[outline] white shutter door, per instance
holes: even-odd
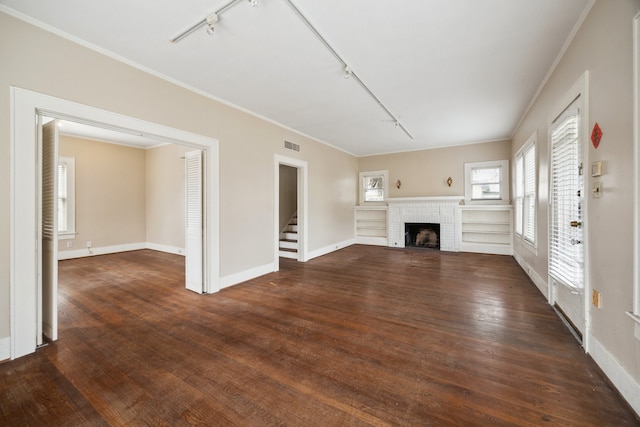
[[[41,318],[38,322],[37,344],[42,344],[42,334],[53,340],[57,340],[58,330],[57,296],[58,274],[57,255],[58,227],[57,223],[58,193],[58,168],[57,164],[58,130],[58,121],[54,120],[42,126],[42,171],[41,204],[42,208],[41,231],[42,248],[41,253],[41,276],[40,287],[41,309]]]
[[[523,205],[524,213],[524,223],[523,238],[531,243],[535,243],[535,218],[536,214],[535,207],[536,206],[535,199],[536,172],[535,169],[535,145],[532,145],[526,152],[523,157],[524,157],[524,201]]]
[[[576,111],[559,119],[551,134],[552,151],[551,168],[551,192],[550,196],[551,210],[549,263],[549,274],[557,281],[573,289],[579,289],[583,287],[583,239],[582,226],[571,226],[573,220],[581,223],[581,197],[578,193],[582,186],[579,171],[580,160],[579,153],[578,128],[578,116]]]
[[[185,204],[186,208],[185,217],[185,274],[186,288],[197,293],[203,293],[204,289],[203,284],[203,211],[202,207],[203,199],[203,187],[202,183],[203,175],[203,158],[201,150],[186,152],[185,159],[185,195],[186,199]]]

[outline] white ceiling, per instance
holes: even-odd
[[[222,14],[212,37],[202,28],[175,44],[168,41],[230,0],[121,0],[99,1],[75,0],[0,0],[1,4],[48,27],[171,80],[285,126],[356,155],[405,151],[504,139],[509,138],[590,0],[290,0],[415,139],[411,139],[358,84],[354,78],[345,80],[343,66],[314,35],[285,0],[261,0],[257,8],[242,0]]]

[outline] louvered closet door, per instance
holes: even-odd
[[[582,207],[584,195],[579,131],[580,113],[576,107],[569,107],[553,124],[551,132],[551,166],[550,199],[549,271],[554,287],[555,302],[579,331],[584,333],[584,255]]]
[[[58,205],[58,167],[57,163],[58,131],[58,121],[54,120],[42,126],[42,172],[41,205],[42,209],[41,220],[41,277],[39,291],[39,302],[40,308],[38,313],[42,317],[38,320],[37,345],[42,344],[42,334],[51,340],[57,340],[58,330],[57,295],[58,279],[57,249],[58,233],[57,209]]]
[[[203,224],[203,155],[202,151],[199,150],[186,153],[185,158],[185,181],[186,185],[185,192],[186,199],[185,204],[186,208],[185,217],[185,272],[186,288],[195,292],[200,293],[204,293],[203,260],[203,233],[204,229]]]

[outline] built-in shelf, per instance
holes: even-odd
[[[461,251],[511,255],[513,252],[513,240],[511,220],[512,216],[512,207],[509,205],[460,205],[461,216]]]
[[[388,246],[387,219],[387,205],[382,206],[355,206],[355,229],[356,243],[364,244]]]

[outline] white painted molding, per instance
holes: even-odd
[[[633,297],[633,313],[636,317],[640,315],[640,197],[639,193],[640,189],[640,12],[633,18],[633,69],[634,73],[633,94],[634,111],[633,116],[634,154],[634,237],[633,243],[634,247],[633,264],[634,268]],[[634,334],[636,338],[640,340],[640,322],[636,321]]]
[[[350,239],[323,247],[315,250],[308,253],[308,260],[319,257],[355,244],[356,243],[355,239]]]
[[[547,300],[548,301],[549,297],[548,286],[547,282],[540,276],[537,273],[520,255],[514,252],[514,258],[518,263],[523,270],[529,277]]]
[[[356,236],[354,243],[355,244],[371,245],[378,246],[385,246],[385,247],[389,246],[388,238],[384,237],[362,236]]]
[[[270,273],[274,271],[274,265],[271,263],[261,266],[253,268],[229,275],[225,276],[220,279],[220,289],[226,288],[249,280]]]
[[[184,248],[167,245],[160,244],[156,243],[148,242],[146,244],[146,248],[149,249],[167,253],[184,256],[185,252]]]
[[[389,198],[387,200],[388,203],[396,203],[419,202],[451,202],[460,201],[464,200],[464,196],[431,196],[429,197],[411,197]]]
[[[10,346],[11,342],[11,338],[9,337],[3,337],[5,338],[0,338],[0,361],[3,361],[11,358]]]
[[[70,251],[62,251],[58,252],[58,260],[63,260],[87,257],[101,255],[112,254],[122,252],[146,249],[148,245],[145,243],[130,243],[132,244],[113,245],[111,246],[87,248]]]
[[[640,414],[640,384],[633,379],[633,378],[624,368],[605,348],[597,339],[592,336],[590,338],[590,349],[589,353],[594,360],[617,389],[623,397],[630,405],[637,414]]]
[[[513,249],[511,245],[501,244],[475,243],[469,242],[460,242],[460,251],[462,252],[483,253],[487,254],[506,255],[513,255]]]

